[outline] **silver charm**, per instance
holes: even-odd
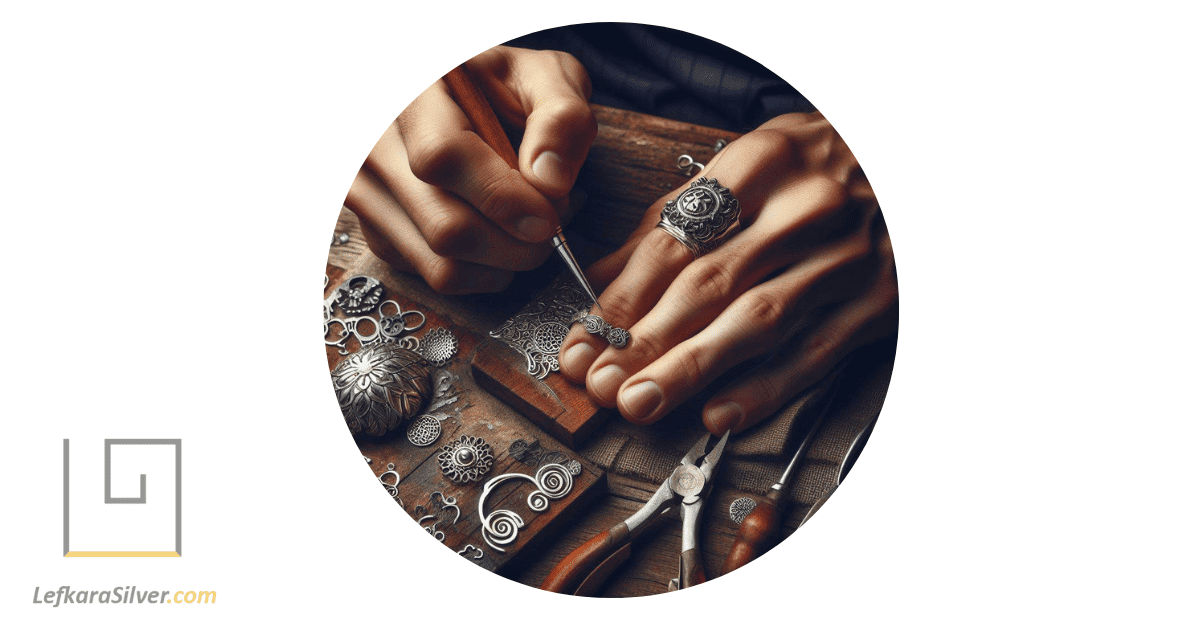
[[[426,514],[417,519],[418,525],[422,525],[425,530],[440,542],[444,542],[446,536],[444,531],[437,530],[437,526],[446,522],[448,516],[442,513],[453,509],[453,519],[445,524],[449,527],[455,526],[462,514],[456,503],[456,498],[445,496],[441,491],[436,491],[430,494],[429,504],[433,507],[440,507],[437,514]],[[422,506],[418,506],[414,514],[429,512]],[[433,520],[431,524],[425,527],[424,523],[429,520]]]
[[[689,177],[696,173],[694,169],[704,170],[705,164],[695,161],[690,155],[682,154],[677,159],[677,166],[685,175]]]
[[[342,283],[335,292],[334,305],[347,314],[352,315],[365,314],[375,309],[382,300],[384,288],[380,281],[371,277],[360,275],[351,278]]]
[[[579,311],[590,308],[592,301],[570,274],[562,274],[536,295],[532,301],[497,329],[489,332],[490,336],[501,340],[526,357],[528,374],[543,380],[550,372],[559,370],[558,353],[567,334],[572,316]]]
[[[401,480],[400,475],[395,470],[394,463],[388,463],[386,471],[378,477],[380,482],[399,505],[403,508],[404,506],[402,499],[398,496],[398,485]],[[396,481],[389,483],[384,479],[390,475]]]
[[[468,544],[456,554],[476,560],[481,560],[485,554],[483,550],[476,547],[471,544]],[[474,556],[470,556],[472,552],[476,552]]]
[[[478,504],[482,534],[486,543],[498,552],[506,553],[500,546],[510,544],[517,538],[519,531],[525,524],[524,520],[515,512],[507,510],[497,510],[485,516],[485,505],[490,492],[503,482],[514,479],[532,481],[537,488],[527,496],[526,504],[535,512],[545,512],[549,507],[550,501],[560,499],[569,494],[573,486],[572,476],[564,465],[552,463],[538,469],[533,477],[523,474],[511,473],[498,476],[488,481],[484,486]]]
[[[567,469],[571,476],[578,476],[582,470],[581,463],[558,451],[543,449],[538,440],[528,441],[522,439],[512,442],[508,451],[511,458],[536,469],[549,464],[561,464]]]
[[[740,205],[729,189],[719,184],[718,180],[700,177],[674,199],[665,204],[656,227],[662,229],[684,245],[697,257],[716,247],[728,232],[734,228],[740,215]]]
[[[729,514],[730,518],[734,523],[741,524],[744,519],[757,505],[756,501],[752,498],[748,497],[742,497],[730,503],[729,510]]]
[[[444,446],[438,456],[438,463],[442,473],[452,481],[456,483],[464,483],[477,481],[490,470],[493,462],[492,448],[481,438],[465,434],[452,444]]]
[[[418,352],[431,364],[436,367],[445,366],[457,353],[459,345],[458,339],[449,331],[443,328],[436,328],[426,333],[420,340]]]
[[[380,313],[379,330],[382,337],[387,340],[391,340],[420,329],[426,323],[426,317],[422,312],[414,310],[406,311],[394,300],[388,300],[380,304],[379,309]],[[391,314],[387,314],[388,305],[396,310]]]
[[[432,391],[431,369],[421,356],[390,341],[367,347],[351,355],[340,363],[330,374],[345,420],[352,434],[363,433],[373,436],[381,436],[398,427],[406,420],[416,415],[429,399]]]
[[[437,441],[441,434],[441,419],[432,415],[426,414],[420,416],[409,425],[407,432],[407,438],[412,444],[420,447],[424,447],[432,444]]]
[[[571,320],[572,324],[577,323],[582,323],[586,331],[594,335],[598,335],[612,346],[619,349],[626,346],[630,338],[629,332],[625,329],[613,326],[604,321],[602,317],[591,314],[585,310],[576,313]]]

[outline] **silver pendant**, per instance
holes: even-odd
[[[366,347],[343,360],[330,374],[345,420],[352,434],[363,433],[373,436],[381,436],[398,427],[406,420],[416,415],[429,399],[432,391],[431,369],[421,356],[391,341]]]
[[[352,315],[365,314],[373,310],[381,303],[384,290],[382,283],[376,278],[360,275],[351,278],[342,283],[336,291],[333,304],[347,314]]]
[[[438,462],[441,472],[454,483],[465,483],[477,481],[491,469],[493,461],[493,455],[491,447],[481,438],[468,435],[464,435],[454,442],[443,447],[438,456]]]
[[[443,328],[437,328],[428,332],[420,339],[418,352],[431,364],[436,367],[445,366],[457,353],[459,345],[458,339],[449,331]]]
[[[438,440],[441,434],[441,419],[429,414],[425,414],[420,416],[409,425],[407,432],[407,439],[414,445],[421,447],[429,446]]]

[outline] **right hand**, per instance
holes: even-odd
[[[553,250],[548,243],[567,213],[567,197],[598,128],[587,102],[592,87],[583,67],[566,53],[495,47],[465,63],[502,121],[525,130],[518,154],[519,170],[514,170],[473,131],[469,121],[450,96],[441,79],[416,98],[386,130],[359,171],[345,203],[358,217],[368,245],[375,254],[400,270],[418,273],[438,292],[458,294],[501,291],[512,281],[513,272],[538,267]]]

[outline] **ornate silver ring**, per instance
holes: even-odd
[[[714,178],[700,177],[663,208],[657,228],[665,231],[685,246],[697,257],[714,249],[737,225],[740,214],[740,205],[729,189],[723,186]]]
[[[572,324],[577,323],[582,323],[588,332],[601,337],[612,346],[619,349],[626,346],[630,338],[629,332],[624,329],[610,325],[599,316],[591,314],[586,311],[577,312],[571,319]]]

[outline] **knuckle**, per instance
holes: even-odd
[[[674,370],[678,378],[689,385],[694,385],[704,379],[706,362],[703,356],[708,353],[695,343],[689,342],[676,347],[674,358]]]
[[[777,378],[766,376],[752,377],[746,384],[750,399],[756,404],[772,405],[779,400],[785,392]],[[747,414],[751,411],[746,408]]]
[[[514,200],[512,192],[515,188],[514,176],[519,178],[520,174],[515,170],[508,170],[503,173],[480,182],[478,192],[478,208],[480,212],[494,220],[501,220],[510,214],[514,208]]]
[[[565,133],[569,133],[575,139],[580,140],[580,145],[588,146],[598,133],[598,125],[594,114],[590,108],[583,99],[577,98],[561,97],[542,105],[546,115],[555,120]]]
[[[422,270],[421,274],[431,288],[440,293],[448,293],[456,291],[459,287],[456,277],[456,264],[448,258],[438,257],[429,261]]]
[[[465,155],[464,144],[470,140],[465,136],[466,132],[460,132],[448,137],[443,137],[430,134],[424,134],[407,143],[409,164],[412,173],[420,180],[439,187],[448,187],[447,183],[457,178],[464,169]]]
[[[434,219],[425,229],[425,235],[427,243],[434,252],[440,256],[452,256],[462,251],[470,246],[473,234],[469,220],[450,212],[446,212]]]
[[[700,258],[688,266],[683,273],[684,285],[687,289],[686,293],[690,299],[697,303],[723,302],[730,298],[735,287],[735,281],[732,273],[727,265],[705,258]]]
[[[779,295],[763,290],[757,290],[746,294],[739,301],[739,308],[744,318],[752,328],[765,332],[770,332],[782,329],[791,308]]]
[[[742,149],[749,152],[756,159],[762,160],[766,163],[793,163],[799,161],[802,156],[796,141],[789,134],[782,130],[770,128],[757,130],[739,139]]]
[[[600,298],[605,316],[605,321],[611,324],[626,328],[628,328],[637,315],[638,303],[636,295],[624,290],[610,288],[603,293]]]

